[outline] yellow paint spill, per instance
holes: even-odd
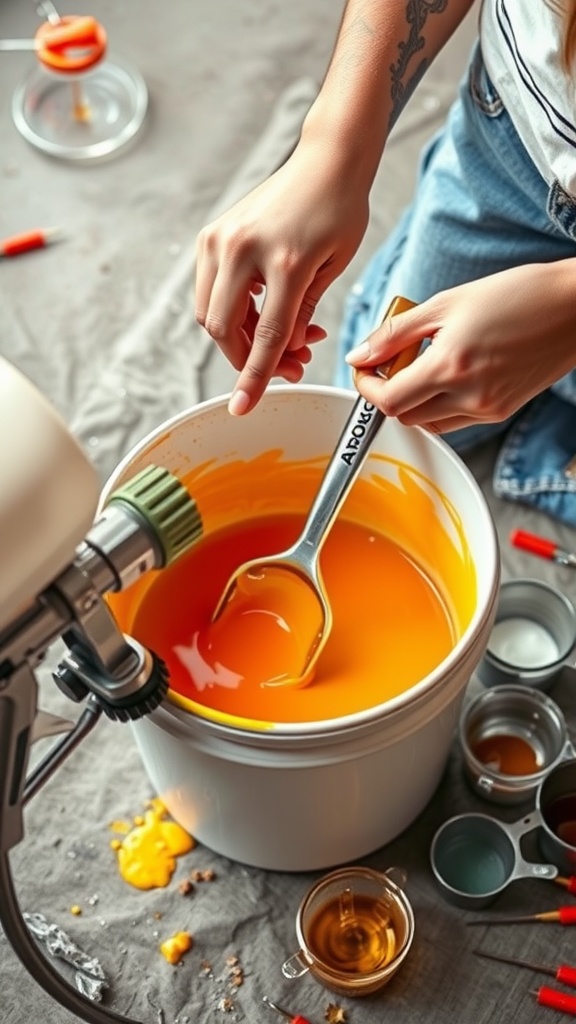
[[[122,820],[116,820],[111,822],[109,826],[112,831],[123,835],[127,835],[133,827],[133,824]],[[134,824],[139,824],[135,819]]]
[[[193,945],[193,939],[190,933],[184,931],[180,931],[170,938],[164,941],[160,946],[160,951],[169,963],[176,965],[180,960],[183,954],[190,950]]]
[[[132,824],[122,821],[113,821],[109,828],[125,836],[123,840],[113,839],[109,845],[117,854],[118,867],[122,878],[129,884],[141,890],[166,887],[171,879],[176,867],[176,858],[192,850],[196,841],[179,825],[173,821],[166,820],[167,812],[161,801],[156,799],[150,802],[149,808],[143,816],[137,816]]]

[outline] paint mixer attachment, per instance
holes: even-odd
[[[36,64],[16,89],[13,96],[12,113],[15,125],[26,140],[49,155],[73,161],[86,161],[106,158],[114,154],[132,140],[143,124],[148,102],[147,88],[139,72],[124,63],[109,58],[107,34],[103,26],[92,16],[60,16],[50,0],[42,0],[36,6],[44,20],[32,39],[0,39],[0,51],[33,50],[36,57]]]
[[[150,466],[115,490],[95,520],[99,488],[97,473],[55,412],[24,376],[0,358],[0,425],[20,437],[18,449],[6,444],[0,452],[0,684],[0,924],[9,942],[33,978],[59,1003],[89,1024],[122,1024],[126,1018],[90,1003],[49,966],[31,937],[15,896],[8,854],[24,835],[23,808],[93,729],[103,712],[110,718],[125,722],[147,715],[157,707],[167,690],[167,671],[161,659],[120,630],[103,596],[108,592],[122,590],[151,569],[163,569],[191,547],[203,530],[195,503],[178,479],[161,466]],[[35,672],[54,641],[63,640],[68,652],[51,675],[68,698],[86,704],[76,723],[37,710],[38,687]],[[37,739],[64,733],[27,776],[30,747]]]

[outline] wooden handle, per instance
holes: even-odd
[[[409,346],[386,362],[376,367],[372,372],[384,379],[389,379],[400,370],[411,364],[419,353],[421,345],[421,340]],[[383,323],[391,317],[415,307],[418,304],[401,296],[396,296],[392,301],[383,319]]]

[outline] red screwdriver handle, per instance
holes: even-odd
[[[576,968],[568,965],[562,964],[558,968],[555,976],[557,981],[561,982],[561,983],[571,987],[576,987]]]
[[[541,986],[536,993],[537,998],[537,1002],[541,1005],[557,1009],[562,1012],[571,1014],[576,1016],[576,997],[566,994],[547,986]]]
[[[576,906],[566,906],[564,907],[560,907],[558,912],[559,916],[559,922],[563,925],[572,925],[576,924]]]
[[[522,530],[518,529],[512,532],[510,536],[510,542],[516,547],[548,559],[553,559],[555,553],[558,547],[557,543]]]

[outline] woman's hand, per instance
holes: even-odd
[[[230,411],[239,416],[254,407],[274,374],[296,383],[302,378],[304,364],[311,359],[310,345],[326,336],[324,329],[311,321],[317,304],[329,284],[342,272],[358,248],[368,223],[368,188],[357,187],[344,158],[324,141],[302,141],[289,159],[278,171],[200,233],[197,248],[196,317],[240,374],[230,404]],[[264,295],[260,310],[254,296],[263,290]]]
[[[505,419],[576,366],[576,258],[551,263],[520,266],[440,293],[408,312],[391,317],[360,346],[348,354],[347,361],[356,369],[355,380],[361,394],[385,413],[408,425],[420,424],[439,434],[482,422],[498,422]],[[390,359],[414,341],[427,339],[431,342],[414,362],[387,381],[366,370]]]

